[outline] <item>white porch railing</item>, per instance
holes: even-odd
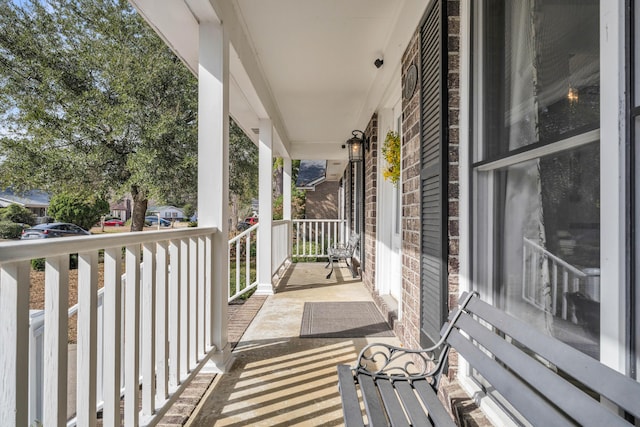
[[[229,290],[229,301],[234,300],[257,286],[257,277],[256,273],[257,263],[257,252],[256,248],[257,234],[259,224],[256,224],[243,232],[229,241],[229,250],[228,254],[229,266],[229,280],[228,284]]]
[[[310,219],[306,220],[293,220],[293,230],[292,235],[293,239],[292,248],[292,256],[295,258],[322,258],[328,256],[328,248],[345,241],[346,231],[346,220]]]
[[[531,240],[524,237],[523,242],[523,262],[522,295],[523,299],[541,310],[549,312],[556,316],[560,315],[562,319],[567,320],[569,316],[567,300],[564,295],[570,292],[582,292],[593,299],[599,302],[599,269],[589,269],[581,270],[558,257]],[[543,268],[549,271],[548,276],[541,274]],[[550,292],[550,302],[545,301]],[[560,313],[558,313],[558,303],[560,303]],[[572,322],[576,319],[568,319]]]
[[[14,389],[5,388],[0,395],[1,418],[12,412],[6,404],[12,400],[19,407],[15,417],[22,417],[26,407],[29,425],[54,418],[69,425],[83,425],[83,420],[103,409],[104,425],[118,425],[119,416],[119,400],[124,395],[127,420],[136,419],[143,425],[154,425],[205,361],[205,349],[211,349],[209,323],[202,323],[211,318],[210,290],[203,289],[205,269],[200,263],[209,258],[213,229],[188,229],[183,230],[137,233],[29,242],[4,243],[0,249],[2,279],[0,285],[1,306],[0,321],[7,325],[1,337],[14,337],[17,355],[25,344],[16,319],[23,317],[24,289],[29,289],[29,261],[34,258],[47,259],[46,284],[46,310],[27,311],[29,324],[27,346],[29,350],[28,367],[12,374],[9,368],[25,362],[19,356],[1,355],[2,373],[28,380],[28,399],[17,400],[24,392],[24,384],[16,380]],[[327,249],[345,235],[345,222],[340,220],[274,221],[272,231],[272,271],[273,275],[292,255],[292,243],[299,257],[326,257]],[[256,287],[257,241],[258,224],[229,241],[229,302]],[[78,314],[78,365],[77,416],[66,420],[68,360],[62,351],[68,349],[66,342],[69,318]],[[71,253],[79,253],[80,301],[68,310],[68,258]],[[133,398],[124,394],[135,362],[140,384],[144,403],[142,410],[130,404]],[[104,252],[105,287],[97,289],[97,258],[99,252]],[[136,354],[125,353],[125,346],[114,343],[123,341],[127,334],[138,335]],[[126,289],[126,279],[139,281],[142,294]],[[55,406],[44,398],[52,394],[52,383],[58,391]],[[137,301],[138,310],[124,309],[128,300]],[[140,258],[151,260],[148,274]],[[45,329],[45,319],[50,319],[53,327]],[[126,262],[125,274],[121,274],[124,253]],[[83,365],[79,359],[88,357],[91,363]],[[149,385],[148,377],[156,377],[156,382]],[[292,224],[297,238],[292,242]],[[146,351],[154,342],[155,352]],[[17,304],[9,308],[10,300]],[[12,319],[16,329],[11,330]]]
[[[230,273],[229,288],[229,302],[247,293],[257,286],[257,276],[256,272],[257,266],[257,246],[258,232],[260,224],[256,224],[229,241],[229,269]],[[281,220],[273,222],[272,227],[271,260],[271,274],[274,275],[291,257],[291,239],[290,227],[291,221]]]
[[[278,221],[274,221],[272,228],[272,244],[271,246],[272,250],[271,261],[272,259],[271,271],[272,275],[276,274],[279,270],[291,256],[291,232],[290,234],[291,221],[282,220]]]
[[[155,425],[208,359],[213,349],[212,302],[213,289],[206,286],[205,274],[211,274],[211,255],[214,228],[194,228],[181,230],[122,234],[46,240],[35,242],[12,242],[0,244],[0,335],[5,351],[0,352],[0,377],[4,383],[0,390],[0,425],[29,425],[38,421],[45,425],[67,425],[68,331],[69,310],[78,313],[76,418],[68,421],[70,425],[91,425],[98,409],[103,408],[103,426],[120,425],[120,399],[124,390],[124,425]],[[46,258],[44,328],[42,340],[38,345],[38,327],[29,334],[29,309],[30,261],[34,258]],[[78,253],[78,306],[68,310],[68,262],[71,253]],[[98,272],[98,253],[104,251],[104,303],[99,311]],[[45,352],[41,366],[31,351],[35,352],[40,344]],[[42,394],[32,389],[39,374],[44,384]],[[122,286],[123,255],[126,281],[141,286]],[[141,269],[141,258],[145,259],[145,269]],[[41,412],[37,408],[39,400],[43,405]]]

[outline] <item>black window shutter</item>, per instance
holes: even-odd
[[[447,295],[447,210],[448,206],[447,185],[447,55],[445,44],[447,36],[446,15],[446,1],[436,0],[428,11],[421,27],[420,41],[421,69],[421,216],[421,345],[429,345],[438,340],[441,327],[445,320],[448,310]]]

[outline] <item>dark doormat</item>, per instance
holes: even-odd
[[[394,333],[373,302],[307,302],[304,306],[300,335],[301,338],[345,338],[370,337],[395,337]]]

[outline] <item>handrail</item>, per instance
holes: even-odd
[[[587,274],[567,262],[550,252],[548,250],[529,239],[525,237],[522,239],[531,246],[538,250],[561,266],[569,270],[576,275],[582,277],[587,277]]]
[[[572,318],[566,295],[572,292],[581,292],[587,294],[591,298],[598,300],[599,285],[597,280],[589,280],[600,276],[590,271],[583,271],[554,254],[530,239],[523,237],[522,258],[522,299],[541,310],[550,313],[555,316],[559,315],[562,319],[577,322],[577,318]],[[548,267],[542,271],[538,265],[541,260],[545,261]]]
[[[115,233],[106,235],[97,235],[34,240],[0,242],[0,264],[13,262],[28,261],[32,259],[49,257],[59,255],[93,251],[136,244],[140,244],[202,236],[204,234],[214,234],[219,231],[213,227],[197,227],[172,230],[150,231],[127,233]]]

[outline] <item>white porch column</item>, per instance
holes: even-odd
[[[272,173],[273,164],[272,145],[273,129],[271,119],[261,119],[259,127],[259,222],[257,248],[257,276],[258,284],[256,292],[257,295],[272,295],[274,292],[272,282],[272,251],[271,247],[272,241]]]
[[[291,204],[292,198],[291,175],[292,175],[292,159],[284,157],[283,160],[283,219],[288,221],[292,219],[292,208]]]
[[[287,258],[291,261],[292,253],[292,240],[293,224],[291,223],[292,215],[292,188],[291,184],[292,168],[292,159],[285,157],[283,160],[283,220],[289,221],[287,228]]]
[[[227,307],[228,293],[228,265],[227,261],[228,241],[228,191],[229,83],[229,43],[222,24],[205,22],[199,25],[199,51],[198,162],[198,225],[205,227],[215,226],[218,230],[212,239],[211,252],[205,261],[211,265],[211,275],[205,279],[209,297],[207,303],[212,304],[211,317],[211,333],[206,340],[216,348],[207,369],[209,371],[225,372],[231,365],[231,354],[228,339]]]

